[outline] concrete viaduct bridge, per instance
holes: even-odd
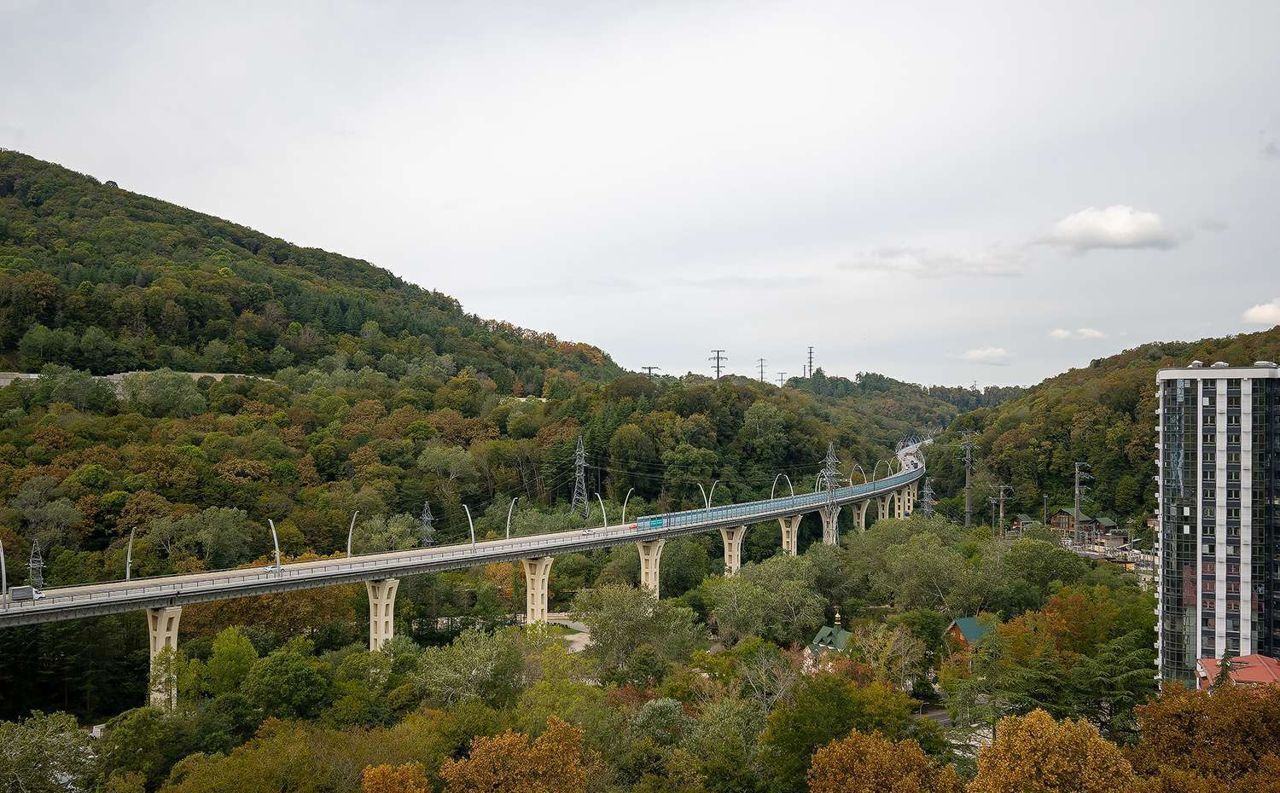
[[[39,600],[0,601],[0,627],[27,625],[138,610],[147,610],[152,664],[163,649],[176,647],[181,610],[184,605],[263,594],[359,582],[367,583],[370,613],[370,650],[379,650],[393,635],[395,597],[400,577],[512,561],[520,562],[526,577],[526,616],[529,623],[547,619],[549,578],[554,555],[635,543],[640,551],[641,586],[658,596],[661,553],[667,538],[718,530],[723,538],[725,575],[734,575],[740,567],[742,542],[749,526],[776,520],[781,528],[783,551],[796,555],[799,524],[806,513],[820,514],[825,545],[838,543],[837,521],[842,508],[851,506],[857,530],[865,530],[868,509],[875,503],[878,519],[911,515],[925,471],[920,442],[898,449],[899,471],[864,483],[838,486],[833,482],[815,492],[721,506],[638,517],[633,523],[581,530],[286,564],[277,566],[193,573],[47,589]],[[153,704],[168,704],[164,692],[152,691]]]

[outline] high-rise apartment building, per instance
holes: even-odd
[[[1194,686],[1197,659],[1258,653],[1275,656],[1280,648],[1280,368],[1268,361],[1240,367],[1217,363],[1207,366],[1198,361],[1185,368],[1161,369],[1157,375],[1159,402],[1158,418],[1157,663],[1160,680],[1178,680]]]

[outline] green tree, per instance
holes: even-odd
[[[212,651],[205,668],[206,685],[213,696],[238,691],[248,676],[259,656],[251,641],[237,625],[223,630],[213,639]]]
[[[330,703],[333,693],[333,682],[326,665],[312,655],[310,642],[298,639],[254,662],[244,682],[244,694],[267,715],[282,718],[314,718]]]
[[[24,793],[59,793],[66,790],[89,790],[94,771],[93,750],[87,731],[81,729],[72,715],[62,713],[46,714],[36,711],[20,722],[0,722],[0,789]]]

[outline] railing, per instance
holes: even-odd
[[[923,476],[923,467],[914,465],[883,479],[824,491],[730,505],[641,517],[629,524],[446,546],[295,563],[277,569],[263,568],[217,571],[110,582],[47,590],[39,600],[0,602],[0,623],[36,621],[36,613],[57,620],[59,612],[92,610],[96,604],[121,606],[109,611],[126,611],[137,600],[150,603],[168,597],[180,597],[186,602],[218,598],[204,595],[220,595],[227,598],[283,589],[392,577],[398,573],[471,566],[505,559],[544,555],[575,548],[597,547],[651,536],[662,537],[671,529],[711,528],[731,522],[749,523],[814,510],[830,503],[843,504],[892,491]],[[380,576],[367,575],[375,570]]]

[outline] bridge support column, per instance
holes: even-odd
[[[640,561],[640,586],[654,595],[655,598],[659,597],[659,571],[661,552],[665,542],[664,538],[650,541],[641,541],[636,543],[639,551]]]
[[[724,549],[724,576],[735,576],[741,566],[741,546],[747,530],[747,526],[737,526],[739,527],[720,528]]]
[[[877,506],[877,520],[883,520],[890,517],[890,505],[892,498],[892,493],[876,498]]]
[[[838,521],[841,507],[834,505],[828,505],[819,510],[819,514],[822,520],[823,526],[823,543],[827,545],[838,545]]]
[[[798,531],[803,515],[797,515],[778,519],[781,528],[782,546],[783,551],[788,555],[795,556],[798,552]]]
[[[859,532],[865,532],[866,528],[866,515],[871,502],[870,500],[865,500],[855,504],[853,508],[856,522],[856,526]]]
[[[171,651],[161,663],[171,665],[172,658],[176,655],[179,623],[182,610],[179,606],[146,609],[149,632],[150,681],[148,702],[151,706],[171,709],[176,706],[177,695],[176,680],[176,668],[159,668],[157,660],[165,650]]]
[[[909,516],[913,513],[915,502],[915,484],[913,483],[904,488],[903,492],[905,497],[905,515]]]
[[[554,557],[547,556],[537,558],[520,560],[525,575],[526,591],[526,625],[547,621],[549,593],[549,575]]]
[[[394,635],[394,602],[399,580],[391,578],[366,582],[369,601],[370,631],[369,638],[369,651],[379,651]]]
[[[894,496],[894,517],[903,519],[906,515],[905,504],[906,499],[905,492],[905,488],[895,491]]]

